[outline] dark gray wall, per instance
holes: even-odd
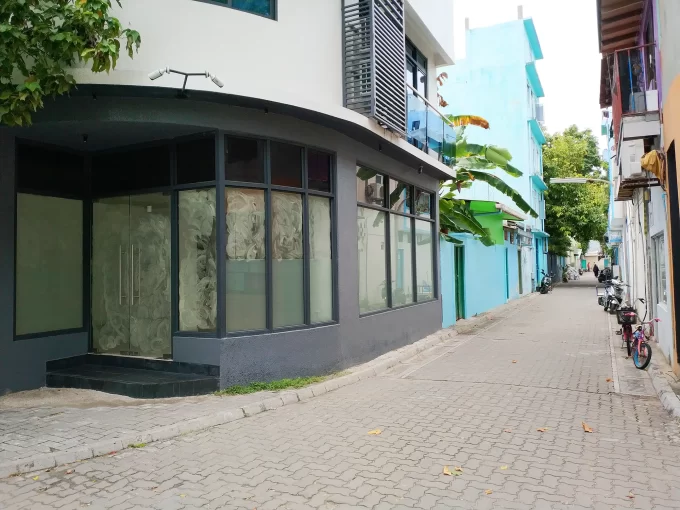
[[[217,129],[291,141],[334,151],[337,157],[337,186],[336,195],[338,219],[339,324],[330,326],[263,335],[220,339],[177,337],[173,338],[174,360],[210,364],[221,364],[221,385],[332,372],[372,359],[386,352],[413,342],[441,328],[441,301],[435,301],[359,318],[356,190],[355,165],[359,162],[426,189],[437,190],[436,180],[381,154],[377,147],[368,147],[332,130],[292,118],[242,108],[164,99],[135,99],[99,97],[96,102],[86,97],[57,102],[40,115],[36,130],[41,140],[49,142],[50,132],[57,134],[63,144],[66,130],[70,130],[75,140],[79,140],[85,128],[94,133],[98,122],[117,122],[124,128],[140,122],[171,126],[192,125],[207,129]],[[25,344],[38,360],[30,364],[30,376],[20,386],[15,383],[16,374],[7,378],[0,372],[0,386],[15,389],[39,386],[44,380],[44,360],[84,352],[87,347],[87,338],[29,340],[11,343],[11,314],[0,314],[0,359],[4,358],[5,345]],[[8,208],[6,199],[1,201],[3,215],[0,219],[0,241],[3,249],[0,255],[1,281],[12,279],[13,249],[4,249],[13,245],[13,205]],[[3,285],[0,294],[1,310],[11,309],[13,285]],[[13,188],[0,179],[0,192],[13,203]],[[30,137],[32,131],[24,131],[21,136]],[[438,256],[439,250],[436,244],[434,250]],[[439,267],[434,277],[438,281]],[[53,345],[62,346],[55,351]]]
[[[15,210],[14,181],[14,136],[6,130],[0,130],[0,395],[12,391],[42,387],[45,381],[45,361],[87,353],[88,340],[86,333],[60,335],[54,337],[15,341],[13,337],[14,305],[14,220]]]

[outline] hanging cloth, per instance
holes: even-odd
[[[658,178],[663,189],[666,189],[665,157],[659,150],[653,150],[645,154],[641,159],[641,164],[642,168],[652,173]]]

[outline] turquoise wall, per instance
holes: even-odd
[[[510,300],[519,298],[518,245],[512,245],[507,241],[502,245],[487,247],[471,236],[461,236],[460,239],[463,243],[465,262],[465,313],[466,318],[488,311],[507,302],[507,294]],[[449,327],[455,324],[455,299],[454,244],[442,242],[440,246],[440,255],[442,282],[441,286],[443,314],[442,327]]]
[[[441,292],[442,304],[442,327],[445,328],[452,326],[455,322],[456,317],[455,312],[455,295],[454,262],[454,244],[446,241],[440,241]]]

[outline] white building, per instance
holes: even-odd
[[[441,326],[436,195],[439,181],[452,178],[445,153],[452,132],[432,105],[436,102],[436,67],[453,63],[453,6],[451,0],[129,0],[113,10],[123,25],[141,32],[142,46],[132,60],[122,55],[112,73],[93,74],[86,63],[72,72],[79,85],[70,96],[51,101],[34,118],[33,127],[0,131],[0,350],[0,393],[48,384],[86,386],[86,376],[63,377],[62,369],[74,363],[105,365],[102,359],[171,371],[196,366],[215,378],[178,393],[207,391],[230,384],[331,372],[374,357],[433,333]]]

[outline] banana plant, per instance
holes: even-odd
[[[456,172],[456,180],[443,183],[440,190],[440,235],[446,241],[458,243],[449,233],[470,233],[478,237],[481,242],[487,245],[493,244],[486,229],[472,215],[466,202],[455,197],[455,191],[460,192],[464,188],[469,188],[474,181],[485,182],[513,200],[520,210],[534,217],[539,216],[519,193],[500,178],[486,171],[500,168],[512,177],[520,177],[523,173],[511,164],[512,156],[508,150],[494,145],[483,145],[468,143],[465,130],[468,125],[475,125],[489,130],[489,123],[481,117],[463,115],[461,116],[448,116],[448,120],[458,127],[456,134],[457,142],[448,149],[449,153],[444,155],[452,162],[451,166]]]
[[[470,210],[468,202],[455,198],[455,188],[450,180],[450,184],[444,183],[440,189],[439,202],[440,236],[446,241],[456,244],[463,244],[461,241],[451,236],[452,234],[461,233],[470,233],[476,236],[486,246],[491,246],[494,244],[487,229],[481,225]]]

